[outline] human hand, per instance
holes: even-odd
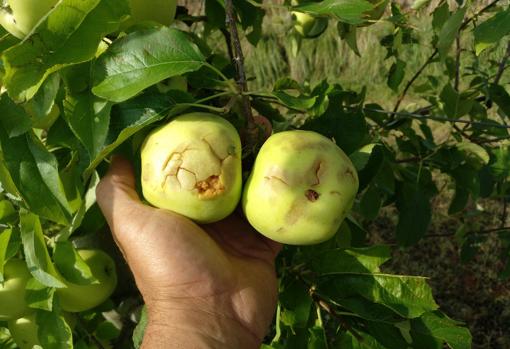
[[[135,180],[130,163],[120,157],[114,157],[108,174],[102,179],[97,188],[97,201],[108,222],[114,237],[133,273],[138,287],[148,308],[149,321],[142,348],[259,348],[274,315],[277,298],[277,283],[274,265],[274,260],[281,246],[257,233],[240,215],[235,213],[219,222],[201,226],[178,214],[144,205],[140,200],[135,189]]]

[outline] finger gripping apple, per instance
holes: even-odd
[[[256,160],[251,174],[245,186],[243,197],[243,209],[250,224],[262,234],[273,240],[288,244],[303,245],[319,243],[333,237],[352,205],[358,189],[358,179],[356,171],[350,160],[341,149],[329,139],[315,132],[298,130],[278,133],[270,137],[261,148]]]
[[[141,182],[144,196],[152,205],[179,213],[201,223],[205,223],[217,221],[229,215],[236,207],[241,195],[241,145],[239,136],[235,128],[226,120],[216,115],[205,113],[190,113],[176,118],[167,124],[155,130],[146,138],[141,150],[142,176]]]

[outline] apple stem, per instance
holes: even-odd
[[[245,140],[248,146],[252,146],[256,144],[257,128],[253,115],[250,102],[250,98],[246,93],[248,90],[247,81],[244,66],[244,57],[240,40],[237,28],[234,5],[232,0],[225,0],[226,24],[230,34],[230,43],[232,47],[233,62],[236,68],[237,76],[238,77],[237,82],[238,90],[242,99],[243,109],[247,124],[247,139]]]

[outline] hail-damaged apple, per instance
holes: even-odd
[[[200,223],[207,223],[217,221],[229,215],[236,207],[240,199],[242,182],[241,163],[241,144],[238,132],[228,121],[216,115],[207,113],[190,113],[176,118],[149,134],[141,149],[141,183],[144,196],[148,202],[157,207],[177,212]]]
[[[246,216],[251,225],[262,234],[273,240],[287,244],[302,245],[320,243],[332,237],[351,208],[358,189],[358,179],[356,171],[350,160],[340,148],[329,139],[315,132],[296,130],[274,134],[264,143],[257,157],[251,174],[245,186],[243,198],[243,208]]]

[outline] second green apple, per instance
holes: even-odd
[[[243,197],[243,209],[248,220],[255,229],[270,239],[283,243],[295,245],[304,245],[320,243],[332,237],[337,231],[353,204],[358,188],[358,177],[355,169],[350,160],[340,148],[329,139],[315,132],[298,130],[278,133],[272,136],[264,143],[257,157],[251,174],[245,186]]]

